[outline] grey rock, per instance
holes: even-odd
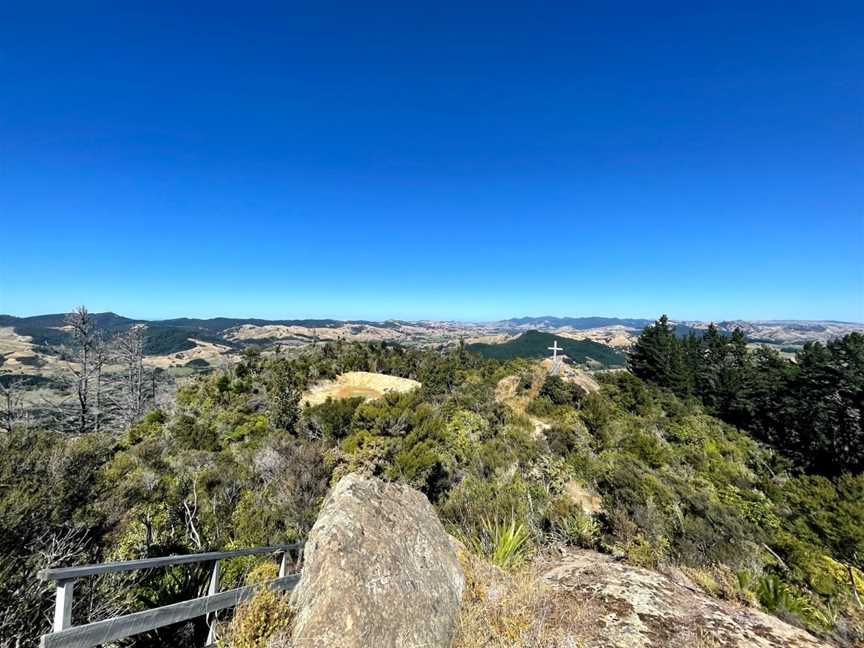
[[[589,648],[655,648],[703,646],[721,648],[828,648],[829,645],[806,632],[758,610],[717,600],[688,585],[658,573],[618,562],[608,556],[588,551],[576,551],[556,563],[541,576],[541,582],[554,591],[576,597],[594,608],[597,619],[593,632],[582,629],[577,644]]]
[[[296,613],[291,640],[292,648],[430,648],[450,646],[456,631],[464,582],[462,568],[446,533],[426,497],[412,488],[350,473],[341,479],[328,495],[305,546],[302,578],[291,596]]]

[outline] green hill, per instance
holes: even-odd
[[[585,363],[590,359],[600,363],[605,367],[617,367],[626,365],[626,359],[625,355],[605,345],[589,340],[576,340],[558,336],[548,333],[533,330],[524,333],[517,338],[506,343],[494,344],[477,343],[467,346],[471,350],[479,353],[485,357],[503,360],[517,358],[542,358],[551,356],[549,349],[555,341],[571,361],[578,364]]]

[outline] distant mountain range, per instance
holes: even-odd
[[[96,327],[108,335],[127,330],[136,325],[146,325],[145,342],[146,353],[151,355],[176,352],[193,348],[196,344],[189,338],[241,347],[225,335],[228,331],[244,326],[260,328],[268,326],[297,327],[310,329],[323,328],[339,328],[347,323],[335,320],[323,319],[288,320],[266,320],[254,318],[213,318],[209,319],[181,318],[162,320],[148,320],[128,318],[111,312],[92,314]],[[17,335],[30,337],[33,345],[48,346],[63,344],[69,342],[69,335],[65,328],[66,314],[48,314],[26,317],[0,315],[0,327],[11,327]],[[353,322],[350,324],[383,326],[369,322]]]
[[[570,328],[574,330],[586,330],[605,327],[618,326],[635,329],[641,329],[655,321],[647,319],[632,319],[608,317],[566,317],[542,316],[540,317],[527,317],[515,318],[494,322],[503,328],[526,329],[547,329]]]

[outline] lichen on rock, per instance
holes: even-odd
[[[464,581],[461,565],[434,510],[424,495],[409,487],[351,473],[342,478],[329,493],[305,545],[303,575],[292,596],[292,604],[296,611],[291,640],[292,648],[415,648],[445,647],[450,645],[456,630]]]
[[[633,646],[656,647],[701,645],[728,648],[767,648],[771,647],[802,648],[828,647],[825,643],[806,632],[758,610],[719,601],[690,586],[659,573],[625,564],[605,555],[589,551],[574,551],[548,569],[541,577],[543,582],[557,591],[568,592],[573,596],[591,600],[602,606],[602,639],[597,643],[582,636],[584,646],[628,647]]]

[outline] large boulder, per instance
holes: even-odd
[[[708,646],[720,648],[830,648],[827,644],[804,631],[758,610],[717,600],[705,594],[681,577],[674,579],[661,574],[616,561],[609,556],[587,551],[576,551],[559,561],[541,576],[540,583],[558,593],[573,597],[582,602],[582,614],[587,618],[593,618],[593,623],[581,622],[572,634],[579,638],[576,644],[588,648],[664,648],[676,646]]]
[[[340,480],[327,497],[305,545],[302,577],[291,598],[296,611],[291,642],[292,648],[429,648],[450,646],[457,627],[464,580],[461,566],[448,537],[426,497],[412,488],[350,473]]]

